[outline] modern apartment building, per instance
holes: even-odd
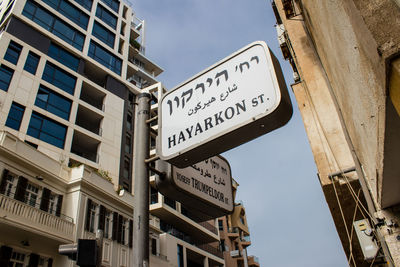
[[[79,238],[95,238],[96,229],[104,230],[102,266],[130,266],[132,259],[133,191],[132,174],[135,103],[135,96],[150,86],[155,97],[152,107],[152,115],[157,113],[157,96],[161,96],[163,88],[157,83],[156,76],[162,72],[161,68],[145,56],[144,21],[138,20],[129,4],[115,0],[14,0],[1,2],[0,7],[0,228],[0,266],[74,266],[73,262],[58,254],[58,245],[76,242]],[[215,220],[201,224],[190,218],[190,212],[181,205],[153,191],[151,200],[150,235],[150,266],[220,266],[224,264],[223,256],[216,249],[206,244],[220,241]],[[153,124],[151,148],[153,154],[157,125]]]
[[[295,82],[292,86],[309,140],[318,170],[318,176],[350,266],[400,266],[400,229],[398,225],[400,221],[400,179],[399,150],[400,112],[400,67],[399,59],[400,47],[400,3],[396,0],[365,1],[349,0],[317,1],[303,0],[274,0],[273,7],[277,23],[278,40],[284,57],[289,61],[293,69]]]
[[[235,201],[234,210],[232,214],[218,218],[218,226],[220,233],[220,243],[219,245],[224,257],[225,263],[227,267],[241,267],[246,266],[244,261],[247,261],[247,266],[259,267],[260,266],[258,258],[255,256],[248,256],[247,247],[251,245],[250,233],[247,220],[245,209],[242,201]],[[233,178],[232,183],[234,195],[236,197],[236,192],[239,185]]]

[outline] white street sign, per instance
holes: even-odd
[[[172,177],[176,186],[185,191],[185,193],[193,195],[200,199],[219,207],[225,211],[232,212],[233,208],[232,183],[231,178],[231,172],[229,164],[225,159],[216,156],[188,167],[181,169],[172,166]]]
[[[158,175],[156,178],[156,184],[158,189],[162,194],[180,202],[198,221],[203,221],[223,216],[232,213],[234,204],[232,184],[231,169],[227,160],[220,156],[215,156],[185,168],[178,168],[169,164],[165,165],[167,175],[161,179]]]
[[[161,102],[160,129],[158,152],[161,158],[179,167],[185,167],[244,143],[283,125],[290,119],[292,112],[291,104],[279,65],[277,61],[264,42],[256,42],[249,45],[185,82],[164,95]]]

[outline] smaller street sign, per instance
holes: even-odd
[[[161,193],[180,202],[186,207],[194,210],[194,213],[201,213],[199,220],[206,220],[219,217],[231,213],[233,210],[232,180],[230,166],[227,160],[220,156],[215,156],[185,168],[179,168],[169,165],[170,169],[166,178],[162,180],[158,177],[156,180],[157,187]]]

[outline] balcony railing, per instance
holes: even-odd
[[[223,252],[218,248],[212,246],[208,244],[202,244],[200,245],[195,245],[199,248],[213,255],[223,259]]]
[[[240,238],[242,242],[251,242],[250,236],[244,236]]]
[[[33,229],[46,232],[61,238],[72,241],[74,232],[74,223],[64,219],[48,213],[26,204],[22,202],[11,198],[4,195],[0,195],[0,217],[2,217],[9,221],[13,222],[17,224],[21,224],[31,229]]]
[[[207,222],[199,222],[199,224],[208,230],[217,235],[218,233],[218,232],[217,228],[213,225]]]

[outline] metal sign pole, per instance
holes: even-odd
[[[149,125],[145,122],[149,119],[150,109],[150,105],[151,95],[147,93],[142,93],[137,96],[137,105],[135,114],[134,145],[134,160],[133,164],[134,174],[134,190],[133,235],[133,267],[149,267],[149,174],[148,167],[145,161],[149,156]]]

